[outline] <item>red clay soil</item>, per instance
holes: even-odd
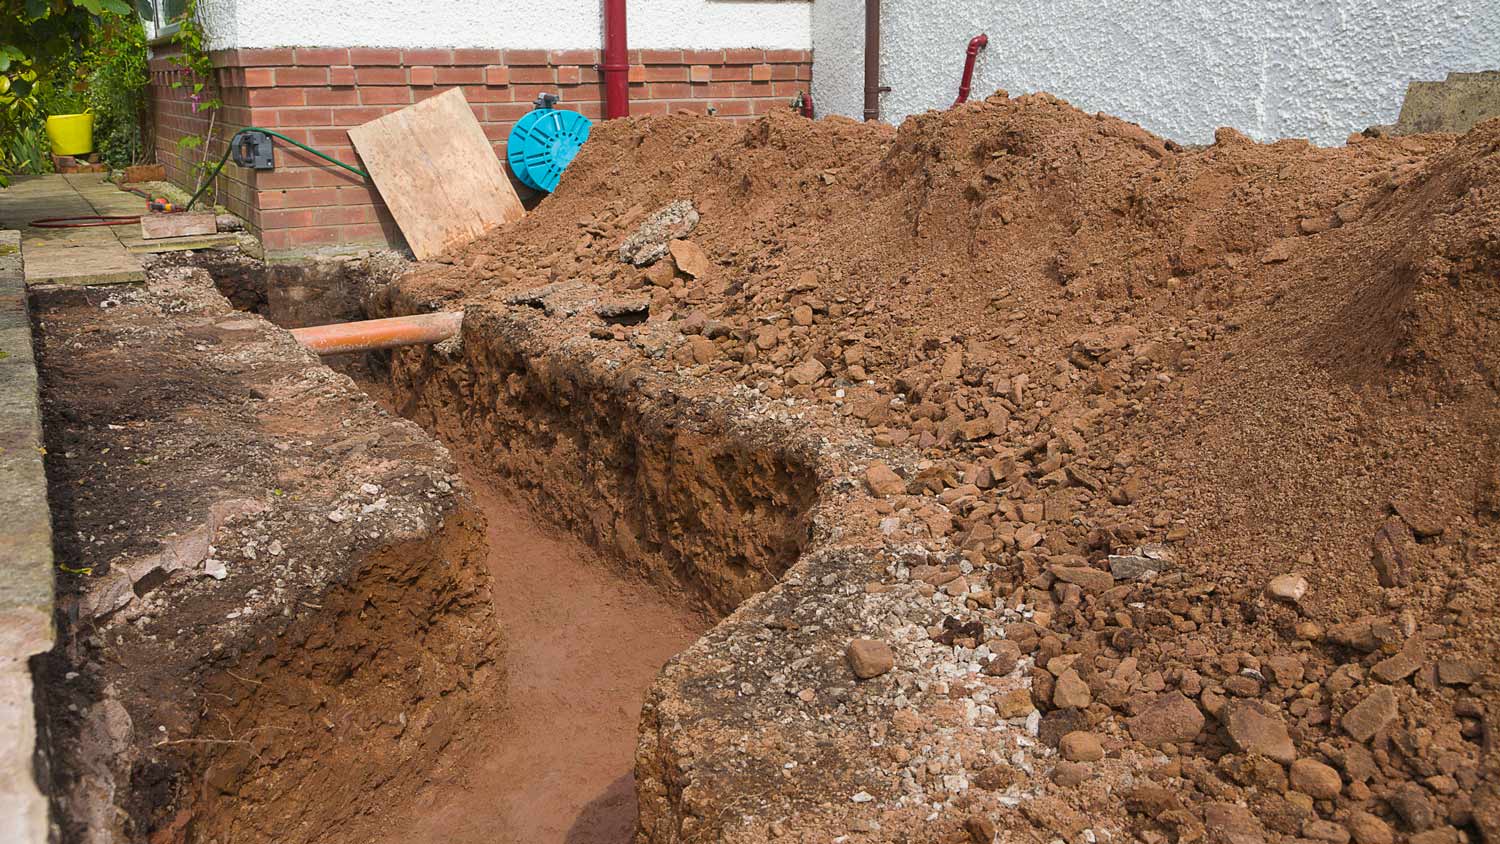
[[[1048,95],[1004,96],[911,118],[900,129],[776,114],[743,129],[687,116],[602,123],[553,195],[521,221],[414,272],[399,284],[409,298],[442,306],[498,307],[515,290],[575,279],[650,302],[650,323],[681,329],[665,349],[636,341],[636,328],[603,320],[589,334],[658,369],[701,377],[705,392],[736,382],[863,428],[875,445],[919,450],[893,486],[874,484],[876,510],[922,524],[911,532],[931,548],[958,548],[970,564],[1006,568],[985,592],[1037,613],[1022,639],[1037,707],[1105,737],[1107,753],[1148,744],[1171,759],[1142,774],[1169,787],[1127,803],[1145,840],[1287,836],[1386,844],[1392,831],[1433,843],[1500,839],[1500,776],[1493,751],[1500,687],[1500,243],[1500,120],[1458,136],[1351,137],[1345,147],[1321,149],[1299,140],[1260,145],[1226,128],[1209,147],[1184,149],[1111,116],[1086,114]],[[1300,757],[1333,766],[1337,788],[1258,767],[1262,747],[1228,727],[1244,698],[1289,730]],[[651,212],[676,199],[692,199],[703,219],[679,253],[644,269],[621,262],[617,249]],[[1166,543],[1170,572],[1152,584],[1125,580],[1103,594],[1056,575],[1082,562],[1101,571],[1142,543]],[[1188,741],[1153,742],[1131,717],[1177,691],[1210,721]],[[1304,579],[1305,596],[1267,593],[1273,576]]]
[[[702,634],[704,618],[668,601],[647,584],[622,576],[610,561],[573,538],[541,527],[535,516],[468,470],[465,474],[488,524],[489,570],[494,583],[495,614],[505,634],[508,682],[501,717],[464,739],[466,749],[436,773],[411,806],[397,809],[410,819],[386,825],[373,840],[390,844],[623,844],[630,841],[637,818],[632,769],[641,704],[645,690],[665,662]]]

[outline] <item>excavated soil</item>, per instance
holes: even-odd
[[[648,701],[637,771],[643,798],[639,841],[870,840],[1108,839],[1127,834],[1148,842],[1307,840],[1359,844],[1500,842],[1500,770],[1495,759],[1500,632],[1500,120],[1458,136],[1351,137],[1344,147],[1256,143],[1226,128],[1211,146],[1186,150],[1108,115],[1088,115],[1048,95],[1003,95],[890,127],[772,115],[744,128],[686,116],[602,123],[554,193],[524,219],[401,278],[383,298],[385,312],[465,307],[465,336],[453,349],[396,355],[396,394],[476,448],[475,463],[534,481],[526,496],[592,542],[722,612],[756,596],[668,668]],[[638,408],[666,406],[673,424],[717,405],[778,432],[754,450],[717,435],[674,451]],[[702,220],[665,258],[643,268],[622,261],[618,249],[649,215],[673,200],[691,200]],[[895,670],[858,684],[836,658],[854,633],[891,643]],[[839,562],[838,537],[855,538],[877,564]],[[551,410],[515,416],[542,384]],[[640,454],[583,431],[659,445]]]
[[[484,524],[443,449],[410,423],[393,417],[263,319],[233,311],[201,271],[155,272],[145,286],[42,291],[34,295],[47,448],[47,467],[58,562],[59,645],[38,662],[41,722],[60,841],[72,842],[330,841],[343,828],[401,805],[474,726],[493,721],[500,709],[503,649],[483,560]]]

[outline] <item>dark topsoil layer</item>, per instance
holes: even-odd
[[[393,417],[262,318],[232,310],[200,269],[158,270],[144,287],[59,290],[35,294],[51,502],[59,563],[60,645],[40,660],[41,711],[63,841],[325,841],[334,830],[350,839],[420,785],[438,756],[473,717],[493,717],[501,675],[483,551],[483,519],[474,513],[446,452],[413,424]]]
[[[1351,137],[1346,147],[1321,149],[1296,140],[1260,145],[1226,128],[1210,146],[1185,150],[1113,117],[1085,114],[1048,95],[1001,95],[891,128],[773,114],[744,129],[686,116],[603,123],[554,193],[527,217],[399,280],[396,298],[408,305],[518,314],[535,306],[517,292],[576,282],[596,291],[597,311],[572,309],[553,331],[575,351],[674,378],[684,392],[790,406],[878,449],[899,476],[847,466],[872,492],[841,517],[882,531],[890,548],[919,548],[928,566],[893,566],[866,588],[929,598],[978,632],[930,631],[963,660],[1020,648],[1020,668],[1053,745],[1069,729],[1100,739],[1100,761],[1081,738],[1013,803],[981,796],[985,759],[926,759],[922,740],[872,742],[867,758],[822,761],[885,772],[843,813],[869,839],[906,840],[924,826],[902,794],[963,810],[932,823],[930,836],[983,836],[986,824],[1068,838],[1122,826],[1145,840],[1297,838],[1384,844],[1394,835],[1433,844],[1500,839],[1500,776],[1495,751],[1500,613],[1500,120],[1457,136]],[[645,268],[623,262],[617,250],[652,212],[676,199],[692,200],[703,219],[671,255]],[[961,702],[975,684],[900,685],[898,732],[931,737],[935,695]],[[653,840],[712,840],[734,821],[717,818],[650,832]],[[1151,577],[1108,559],[1133,556],[1151,545]],[[663,796],[710,806],[732,793]],[[735,693],[705,681],[692,690],[704,700]],[[896,668],[925,650],[901,639]],[[899,804],[904,822],[869,827]],[[871,633],[899,641],[895,618]]]

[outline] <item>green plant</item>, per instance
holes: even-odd
[[[0,137],[9,141],[0,145],[0,185],[6,184],[6,175],[35,168],[32,139],[39,138],[42,118],[47,114],[42,101],[51,97],[49,108],[81,110],[83,104],[75,78],[58,71],[63,67],[76,71],[75,61],[91,27],[103,18],[118,19],[135,14],[126,0],[7,0],[0,12]]]
[[[140,21],[134,17],[126,19],[102,20],[91,31],[86,57],[88,82],[85,94],[88,106],[95,115],[95,139],[101,158],[112,167],[120,168],[146,160],[146,149],[142,128],[145,123],[145,91],[148,81],[145,35]]]
[[[32,175],[51,171],[50,144],[44,131],[38,124],[18,127],[5,136],[0,148],[0,187],[7,186],[11,175]]]
[[[46,67],[34,90],[39,112],[44,116],[75,114],[82,113],[87,107],[85,91],[87,81],[86,60],[82,40],[76,51],[68,55],[55,57]]]
[[[0,76],[0,138],[5,139],[0,145],[0,187],[8,186],[10,175],[45,172],[50,159],[46,158],[46,147],[41,149],[42,161],[39,165],[31,153],[35,139],[42,137],[42,119],[36,94],[37,74],[30,66],[29,59],[10,62],[9,74]]]
[[[0,12],[0,74],[10,77],[13,86],[16,80],[13,70],[17,65],[32,69],[49,66],[61,57],[76,56],[90,29],[100,18],[118,18],[135,15],[131,4],[122,0],[7,0]],[[23,96],[31,92],[26,90],[18,93]]]
[[[207,129],[203,136],[189,135],[179,139],[176,145],[181,155],[186,159],[190,151],[201,148],[203,153],[194,164],[194,193],[204,189],[205,181],[218,175],[211,160],[213,146],[212,141],[218,111],[222,106],[214,80],[214,66],[205,46],[207,40],[198,11],[198,0],[187,0],[182,15],[175,20],[179,27],[172,37],[172,43],[179,48],[179,53],[171,58],[172,63],[185,71],[184,77],[174,81],[173,87],[178,89],[189,88],[188,96],[194,113],[208,113]],[[212,200],[214,188],[210,185],[204,193]]]
[[[16,48],[0,45],[0,64],[4,65],[0,73],[0,138],[15,139],[40,127],[42,118],[36,93],[38,75],[32,65],[32,61]],[[0,144],[0,187],[9,186],[9,176],[30,170],[25,161],[17,159],[10,143]]]
[[[5,156],[14,168],[13,172],[23,174],[40,174],[50,171],[50,144],[44,130],[36,126],[27,126],[12,134],[5,142]]]

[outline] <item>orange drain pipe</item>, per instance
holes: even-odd
[[[294,338],[307,349],[319,355],[330,355],[371,351],[409,345],[434,344],[455,336],[462,326],[463,311],[451,312],[440,312],[299,328],[291,331]]]

